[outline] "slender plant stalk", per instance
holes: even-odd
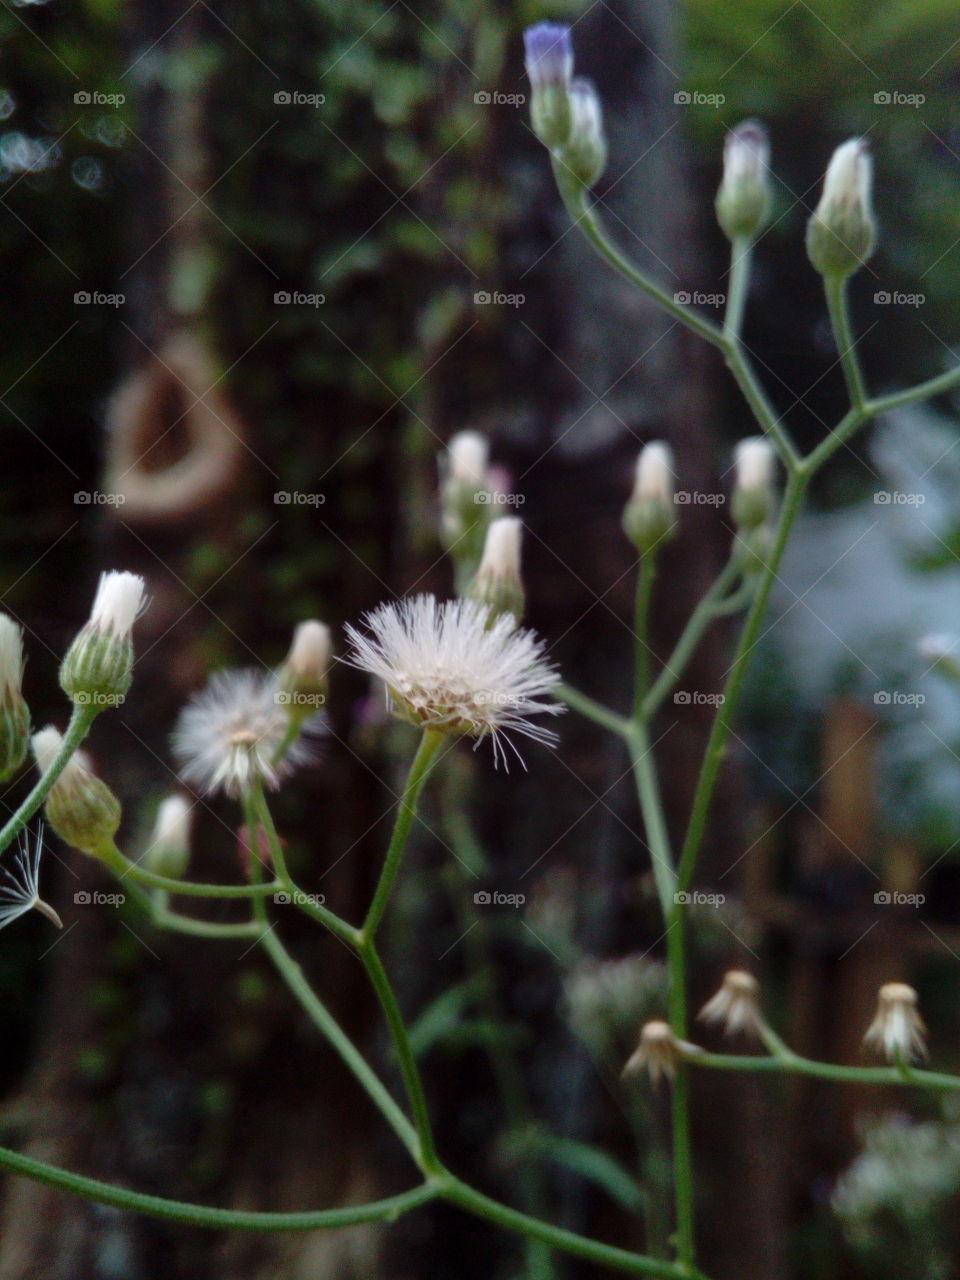
[[[739,339],[749,286],[750,270],[753,247],[753,241],[748,237],[739,237],[732,242],[730,270],[728,276],[728,292],[723,329],[724,335],[728,342],[733,342]]]
[[[68,762],[87,735],[98,711],[96,707],[74,704],[72,714],[59,751],[49,769],[38,781],[16,811],[0,830],[0,852],[6,849],[17,837],[44,802],[51,789],[62,773]]]
[[[847,277],[834,275],[823,278],[828,309],[849,397],[853,408],[861,412],[866,404],[866,394],[849,319],[847,295]]]
[[[444,738],[442,733],[428,728],[424,732],[399,801],[395,823],[383,868],[361,931],[363,940],[374,937],[385,913],[416,813],[419,797]]]

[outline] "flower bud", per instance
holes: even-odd
[[[569,85],[570,129],[566,142],[559,148],[558,155],[563,166],[585,187],[592,187],[600,178],[606,165],[607,147],[603,126],[601,102],[594,84],[586,78],[576,76]]]
[[[917,1008],[917,993],[910,985],[894,982],[885,984],[879,989],[877,1012],[864,1038],[865,1043],[889,1061],[896,1063],[906,1063],[914,1058],[926,1058],[925,1027]]]
[[[314,714],[326,702],[329,671],[333,659],[331,633],[326,625],[316,620],[308,620],[297,625],[289,653],[278,674],[280,694],[292,719],[299,721]]]
[[[716,214],[721,228],[730,240],[755,237],[765,223],[769,212],[770,190],[768,177],[769,159],[769,143],[765,127],[758,121],[748,120],[741,123],[728,133],[725,141],[723,177],[715,201]]]
[[[624,510],[623,526],[627,536],[642,555],[654,550],[660,542],[672,536],[676,522],[675,518],[672,451],[665,443],[657,441],[646,445],[640,454],[636,466],[634,490]]]
[[[759,1036],[764,1025],[759,999],[759,984],[754,976],[747,972],[739,970],[732,970],[725,973],[721,988],[702,1008],[698,1017],[708,1023],[721,1025],[727,1035],[745,1034]]]
[[[846,276],[855,270],[869,258],[874,248],[876,231],[871,204],[872,162],[865,139],[855,137],[837,148],[829,163],[820,201],[807,226],[807,249],[810,262],[824,276]]]
[[[447,548],[458,563],[467,562],[471,569],[475,567],[482,550],[484,531],[491,518],[492,508],[488,471],[489,448],[486,438],[476,431],[466,430],[451,436],[446,455],[440,458],[441,485],[440,494],[442,535]]]
[[[501,517],[493,520],[488,527],[481,562],[468,593],[469,597],[489,607],[491,622],[501,614],[510,613],[519,624],[524,611],[525,598],[520,572],[520,557],[522,522],[518,517]]]
[[[133,665],[132,626],[144,606],[144,579],[129,572],[108,572],[101,575],[90,618],[74,640],[61,666],[60,685],[74,702],[101,710],[121,702],[130,685]]]
[[[571,120],[570,85],[573,69],[573,54],[569,27],[559,24],[543,22],[527,29],[524,34],[526,70],[531,83],[531,121],[534,132],[549,149],[566,143],[570,130]]]
[[[738,442],[735,451],[735,479],[732,503],[732,511],[734,519],[741,530],[752,529],[770,520],[775,510],[776,452],[765,437],[751,437]]]
[[[121,818],[121,805],[106,784],[92,773],[85,753],[76,750],[48,794],[45,804],[47,818],[55,832],[67,843],[85,853],[98,858],[109,857]],[[47,774],[63,745],[62,735],[51,725],[33,735],[32,745],[37,764],[42,774]]]
[[[768,567],[775,545],[776,531],[773,522],[766,521],[751,528],[744,526],[739,528],[736,537],[736,554],[746,575],[755,574]]]
[[[172,794],[162,801],[157,812],[152,836],[143,860],[149,870],[172,879],[181,879],[186,871],[190,855],[191,802],[182,794]]]
[[[0,781],[7,779],[19,769],[27,753],[30,735],[30,714],[21,692],[23,668],[22,631],[18,624],[6,614],[0,614]]]
[[[678,1063],[686,1057],[698,1055],[703,1052],[698,1046],[679,1039],[666,1021],[655,1020],[646,1023],[641,1030],[639,1045],[628,1061],[622,1072],[622,1077],[627,1078],[646,1068],[652,1084],[656,1086],[662,1077],[673,1080]]]

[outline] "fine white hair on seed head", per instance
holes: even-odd
[[[505,742],[524,763],[509,735],[513,733],[553,746],[557,736],[545,726],[530,722],[533,715],[559,713],[564,709],[549,696],[560,676],[544,657],[544,643],[531,630],[517,629],[514,618],[507,613],[492,620],[487,607],[469,598],[440,602],[433,595],[423,595],[380,606],[364,618],[365,632],[348,624],[346,630],[353,648],[345,661],[382,679],[396,713],[423,727],[458,735],[492,739],[495,760],[507,764]]]
[[[207,793],[223,789],[227,794],[237,798],[257,782],[273,789],[291,770],[315,757],[314,747],[301,736],[279,753],[286,739],[290,722],[276,675],[249,669],[215,673],[204,690],[194,695],[181,713],[173,738],[174,751],[179,760],[184,781]],[[316,730],[316,725],[308,727],[308,732]]]

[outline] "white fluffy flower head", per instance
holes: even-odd
[[[112,571],[101,574],[91,613],[90,626],[101,632],[123,637],[129,635],[135,621],[145,606],[144,593],[144,579],[140,576],[129,572]]]
[[[12,618],[5,614],[0,613],[0,695],[20,694],[23,670],[23,652],[22,629]]]
[[[491,738],[495,756],[506,764],[505,741],[521,758],[507,735],[512,732],[552,746],[557,736],[544,726],[530,722],[531,715],[555,714],[563,709],[548,696],[560,677],[545,659],[543,642],[527,629],[516,629],[513,617],[506,613],[492,621],[488,609],[476,601],[464,599],[442,602],[429,594],[381,606],[364,619],[368,634],[348,625],[346,629],[354,650],[346,661],[384,681],[395,711],[415,724],[456,735]]]
[[[174,736],[174,750],[180,762],[183,780],[208,794],[220,789],[237,798],[257,782],[272,788],[295,767],[311,759],[314,751],[300,738],[283,750],[289,723],[276,675],[250,670],[216,672],[204,690],[195,695],[181,713]]]
[[[877,1012],[864,1038],[866,1044],[890,1062],[905,1062],[926,1057],[925,1027],[917,1007],[917,992],[906,983],[892,982],[883,985],[879,990]]]

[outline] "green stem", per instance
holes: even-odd
[[[830,319],[846,384],[852,407],[862,412],[866,403],[866,394],[859,362],[856,355],[855,344],[849,319],[847,299],[847,276],[830,275],[824,277],[824,287]]]
[[[679,680],[710,623],[727,611],[728,601],[724,600],[724,595],[742,571],[741,566],[732,558],[716,578],[695,609],[669,657],[650,690],[642,700],[638,713],[639,719],[646,722],[650,719]]]
[[[736,237],[731,244],[731,258],[728,279],[729,286],[724,321],[723,332],[728,342],[734,342],[739,338],[748,289],[753,243],[751,237]]]
[[[674,1191],[676,1223],[676,1246],[679,1260],[691,1267],[695,1259],[695,1209],[688,1071],[681,1062],[677,1067],[671,1090]],[[669,1007],[671,1027],[678,1039],[685,1039],[687,1035],[686,984],[686,926],[682,907],[674,903],[668,920],[666,937],[669,980]]]
[[[141,866],[118,851],[120,861],[115,869],[119,879],[123,880],[128,876],[148,886],[163,890],[171,895],[224,900],[245,899],[268,896],[285,888],[280,880],[264,883],[245,885],[219,885],[184,881],[159,874]]]
[[[157,1218],[172,1220],[191,1226],[248,1231],[303,1231],[340,1228],[371,1221],[394,1221],[404,1214],[437,1198],[438,1191],[429,1181],[410,1191],[378,1201],[328,1210],[296,1212],[263,1212],[223,1209],[183,1202],[137,1192],[64,1170],[0,1146],[0,1165],[13,1173],[97,1203]]]
[[[155,908],[152,914],[153,922],[159,927],[191,936],[214,939],[259,938],[262,934],[264,928],[256,921],[229,923],[211,922],[190,917],[164,909]]]
[[[807,473],[789,474],[769,561],[760,575],[759,585],[740,637],[723,692],[724,701],[718,706],[697,783],[689,821],[677,871],[677,889],[685,892],[690,884],[705,831],[710,804],[742,690],[749,656],[759,638],[765,610],[785,547],[801,506],[808,482]]]
[[[69,761],[88,733],[93,720],[98,712],[98,708],[74,704],[70,720],[59,751],[49,769],[39,780],[15,812],[0,830],[0,852],[6,849],[17,837],[42,804]]]
[[[451,1176],[439,1192],[444,1198],[466,1210],[504,1229],[537,1239],[560,1251],[614,1270],[636,1275],[662,1277],[666,1280],[704,1280],[700,1272],[684,1265],[657,1260],[593,1240],[545,1222],[504,1205]]]
[[[640,724],[634,726],[629,742],[630,755],[651,859],[651,863],[664,921],[669,922],[675,907],[674,897],[677,886],[675,869],[666,826],[653,753],[646,725]]]
[[[911,388],[874,398],[865,406],[869,416],[873,416],[914,403],[925,401],[955,389],[960,385],[960,366],[925,381]]]
[[[372,938],[367,938],[357,949],[375,991],[387,1021],[399,1062],[411,1108],[420,1146],[418,1163],[424,1174],[438,1174],[442,1168],[438,1158],[422,1079],[413,1053],[405,1023],[393,990]]]
[[[911,1086],[939,1090],[960,1090],[960,1077],[909,1067],[905,1072],[900,1066],[855,1067],[823,1062],[805,1058],[791,1051],[769,1057],[759,1056],[705,1053],[688,1057],[687,1062],[692,1066],[714,1069],[773,1074],[801,1074],[848,1084],[887,1085]]]
[[[291,902],[305,914],[316,920],[330,930],[333,934],[352,947],[356,947],[360,937],[359,931],[335,913],[301,890],[291,877],[287,866],[283,847],[261,784],[257,781],[252,788],[251,807],[254,824],[248,835],[252,849],[258,837],[257,830],[261,826],[266,837],[272,864],[281,889],[285,891]]]
[[[655,552],[651,550],[640,557],[635,603],[634,626],[634,645],[635,657],[633,715],[635,721],[639,716],[649,681],[650,650],[647,638],[649,613],[656,572]]]
[[[621,274],[654,300],[677,321],[715,346],[723,347],[724,339],[721,329],[692,309],[675,301],[669,293],[650,279],[617,248],[607,235],[599,221],[586,191],[582,185],[572,180],[561,164],[554,158],[553,167],[558,189],[570,216],[599,253]]]
[[[337,1052],[404,1145],[416,1163],[420,1161],[421,1143],[418,1133],[389,1092],[367,1063],[363,1056],[320,1000],[305,977],[300,966],[287,951],[272,928],[262,934],[260,941],[284,981],[316,1026]]]
[[[370,906],[362,927],[360,941],[373,938],[383,918],[415,817],[419,797],[445,735],[428,727],[424,732],[399,801],[395,823],[382,871]]]
[[[630,730],[630,721],[564,682],[553,687],[555,696],[581,715],[621,737],[628,737]]]

